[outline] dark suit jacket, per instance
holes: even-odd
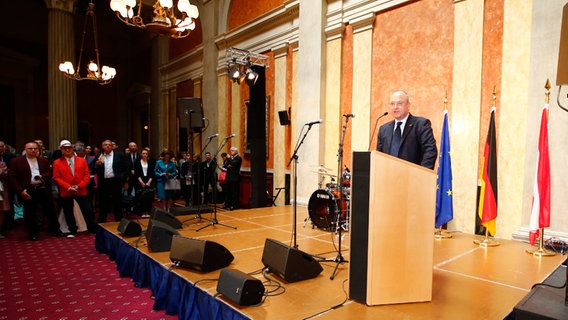
[[[438,153],[437,154],[436,140],[434,138],[430,120],[422,117],[415,117],[410,114],[405,125],[398,157],[405,160],[422,166],[430,169],[434,169],[435,164]],[[392,138],[394,132],[395,120],[381,126],[379,130],[378,137],[377,150],[389,154]]]
[[[11,160],[8,174],[10,183],[15,193],[16,194],[20,195],[24,189],[30,188],[32,178],[31,173],[31,169],[25,156],[17,156]],[[51,193],[51,186],[50,181],[52,177],[52,172],[48,158],[38,157],[37,160],[41,178],[44,182],[47,190]]]
[[[129,175],[130,171],[130,165],[129,160],[124,154],[119,152],[113,151],[113,170],[115,177],[124,183],[127,179]],[[95,155],[95,160],[91,164],[91,168],[93,168],[98,175],[99,181],[104,178],[104,162],[100,165],[96,167],[96,162],[100,155],[101,154]]]
[[[242,163],[242,159],[238,154],[234,156],[236,157],[228,158],[228,160],[226,180],[228,182],[235,182],[239,181],[240,175],[240,170]]]
[[[148,161],[147,175],[145,177],[144,175],[141,162],[141,158],[138,158],[135,162],[133,167],[135,172],[134,176],[136,181],[136,186],[139,186],[138,178],[140,177],[146,184],[151,177],[154,185],[155,179],[155,165],[156,161],[152,158],[149,158]]]

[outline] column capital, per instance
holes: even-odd
[[[74,13],[76,5],[78,0],[45,0],[46,5],[48,9],[53,10],[59,10],[64,11],[70,13]]]

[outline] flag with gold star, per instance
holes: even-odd
[[[452,171],[451,166],[450,141],[449,136],[448,114],[446,109],[445,111],[441,139],[439,162],[437,177],[436,217],[435,223],[435,227],[438,228],[453,219]]]

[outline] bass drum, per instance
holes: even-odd
[[[340,201],[339,192],[335,190],[318,189],[310,197],[308,205],[308,212],[313,225],[320,229],[331,230],[331,227],[335,225],[337,221],[336,213]],[[347,217],[348,211],[347,202],[345,198],[344,198],[340,207],[341,211],[341,221],[345,221]]]

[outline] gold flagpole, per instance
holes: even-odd
[[[435,230],[437,231],[434,233],[434,237],[437,239],[443,239],[452,238],[452,234],[451,233],[447,231],[442,229],[442,226]],[[448,107],[448,100],[447,89],[445,93],[444,104],[444,110],[447,111]]]
[[[538,247],[534,246],[528,249],[526,249],[526,252],[536,256],[555,256],[556,254],[555,252],[544,248],[544,228],[539,228],[539,245]],[[550,97],[550,90],[551,86],[548,78],[545,87],[546,91],[545,96],[545,103],[549,105]]]

